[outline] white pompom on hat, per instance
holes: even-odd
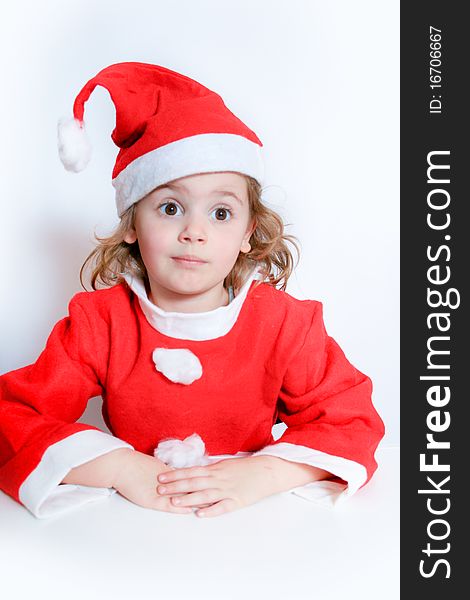
[[[119,216],[158,186],[181,177],[199,173],[234,171],[250,176],[263,183],[264,169],[261,142],[254,132],[250,129],[228,109],[219,95],[192,79],[163,67],[147,63],[125,62],[108,66],[87,82],[75,99],[72,118],[60,120],[58,126],[59,155],[66,169],[75,172],[83,170],[90,160],[91,148],[86,137],[84,122],[84,105],[97,84],[108,90],[116,110],[116,125],[110,137],[120,150],[112,174],[112,183],[116,191],[116,203]]]
[[[85,131],[84,125],[74,118],[61,118],[58,124],[58,148],[60,158],[66,170],[74,172],[80,172],[86,167],[91,157],[91,145]]]

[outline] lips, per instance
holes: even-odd
[[[175,260],[182,263],[191,264],[203,264],[207,262],[200,258],[196,256],[192,255],[182,255],[184,256],[179,256],[171,257]]]

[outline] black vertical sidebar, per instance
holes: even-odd
[[[468,280],[470,276],[470,219],[467,208],[470,203],[467,175],[470,171],[470,132],[468,115],[470,103],[465,92],[469,69],[469,25],[463,14],[464,3],[431,1],[401,2],[400,96],[401,132],[401,291],[401,554],[401,598],[452,599],[468,595],[466,548],[470,506],[466,483],[470,480],[470,424],[468,414],[470,395],[467,375],[470,371],[470,335],[468,307]]]

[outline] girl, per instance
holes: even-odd
[[[41,519],[117,491],[139,506],[170,512],[214,516],[249,505],[269,495],[289,490],[303,499],[333,503],[351,495],[368,481],[377,467],[373,454],[384,433],[383,423],[371,403],[371,380],[352,366],[334,340],[325,333],[320,302],[295,299],[284,291],[294,263],[286,242],[296,242],[284,233],[281,218],[261,202],[262,162],[261,143],[256,134],[228,110],[220,96],[195,81],[162,67],[141,63],[120,63],[105,68],[86,84],[75,100],[72,120],[59,123],[59,153],[66,168],[75,172],[85,168],[90,155],[83,128],[84,104],[97,84],[107,88],[116,107],[116,126],[111,137],[120,149],[112,176],[120,224],[112,236],[102,240],[84,264],[93,263],[92,291],[75,294],[69,305],[69,315],[56,324],[37,362],[0,377],[0,488]],[[90,397],[103,397],[103,417],[112,435],[78,422]],[[274,442],[271,429],[277,419],[288,425],[283,435]]]

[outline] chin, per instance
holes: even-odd
[[[174,289],[172,291],[177,294],[184,295],[188,296],[199,295],[205,292],[207,290],[198,288],[192,288],[188,286],[189,287]]]
[[[174,294],[189,295],[194,295],[201,294],[207,291],[211,286],[205,286],[200,283],[201,282],[193,283],[188,282],[188,283],[179,282],[174,285],[168,286],[167,289],[171,290]]]
[[[177,273],[172,273],[170,277],[164,279],[162,278],[156,279],[157,286],[165,289],[175,294],[188,295],[194,295],[203,294],[222,283],[223,285],[223,280],[216,278],[209,280],[205,277],[201,277],[201,274],[189,271],[187,271]]]

